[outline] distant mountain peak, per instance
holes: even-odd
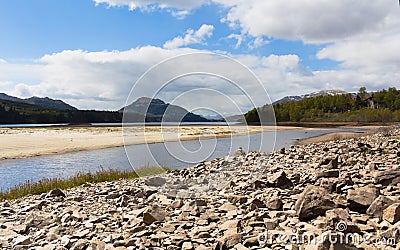
[[[137,99],[134,103],[139,104],[150,104],[148,103],[155,104],[165,104],[165,102],[159,99],[155,99],[147,97],[141,97]]]
[[[129,105],[119,110],[119,112],[125,112],[128,121],[131,122],[154,121],[155,122],[165,121],[170,122],[179,122],[183,121],[188,122],[208,122],[209,120],[199,115],[190,112],[184,108],[179,106],[170,104],[163,101],[159,99],[154,99],[147,97],[141,97]]]
[[[323,90],[317,91],[307,94],[302,95],[286,96],[281,99],[277,100],[278,101],[273,102],[273,104],[277,104],[289,102],[302,100],[302,99],[320,96],[332,95],[330,96],[337,95],[348,94],[348,92],[342,90],[336,89],[332,89],[334,90]]]

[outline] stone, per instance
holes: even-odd
[[[292,188],[293,186],[293,184],[291,180],[287,178],[287,176],[285,172],[284,171],[280,171],[272,175],[272,177],[268,179],[269,186],[272,187],[286,189]]]
[[[177,209],[182,207],[184,204],[182,200],[180,199],[173,201],[170,206],[171,206],[171,208]]]
[[[400,183],[400,170],[390,169],[388,170],[376,172],[373,175],[374,180],[376,184],[381,184],[385,186],[392,185],[398,185],[396,184]]]
[[[339,176],[339,170],[337,169],[329,169],[327,170],[323,170],[316,175],[317,179],[320,178],[338,178]]]
[[[149,225],[153,223],[159,221],[157,222],[164,221],[165,219],[166,214],[165,210],[155,205],[153,206],[148,208],[146,212],[143,213],[143,222],[147,225]]]
[[[84,230],[80,230],[74,233],[73,236],[73,237],[82,238],[86,237],[90,232],[90,230],[88,229],[82,229]]]
[[[309,185],[303,191],[295,205],[295,209],[297,215],[301,221],[307,221],[317,217],[317,216],[325,214],[326,211],[335,208],[335,204],[325,189],[320,187]]]
[[[14,247],[17,246],[24,246],[28,245],[32,243],[31,237],[29,236],[17,236],[19,237],[15,238],[14,243]]]
[[[373,217],[378,218],[382,218],[383,214],[383,211],[389,206],[395,203],[396,202],[391,199],[386,197],[387,196],[380,195],[374,200],[365,213]]]
[[[182,250],[193,250],[194,249],[192,243],[190,242],[184,242],[182,245]]]
[[[368,208],[378,196],[379,194],[379,189],[374,186],[371,185],[358,188],[354,190],[349,190],[347,196],[347,200],[349,204],[349,208],[353,211],[359,212],[361,213],[365,213]]]
[[[243,245],[246,247],[255,247],[260,245],[259,237],[255,236],[257,237],[253,237],[246,239],[243,243]]]
[[[253,198],[255,199],[251,199],[248,203],[249,203],[249,208],[251,211],[257,209],[261,208],[265,208],[266,206],[264,202],[257,198]]]
[[[86,240],[84,239],[80,239],[74,243],[71,249],[74,250],[83,250],[87,248],[89,244],[90,243]]]
[[[220,250],[231,249],[236,245],[242,242],[242,235],[240,234],[231,234],[233,235],[226,236],[219,240],[218,240],[217,244],[215,248],[217,250],[217,249]]]
[[[327,158],[321,162],[320,165],[321,166],[325,169],[327,170],[336,169],[338,168],[338,160],[337,158],[333,159],[331,158]]]
[[[154,187],[158,187],[162,186],[166,183],[166,179],[161,177],[155,176],[157,177],[152,177],[147,179],[144,181],[146,185]]]
[[[220,205],[219,210],[228,212],[229,211],[236,210],[237,208],[236,206],[228,202],[224,203],[221,207]]]
[[[321,235],[330,236],[352,234],[373,235],[373,239],[384,239],[388,242],[399,241],[400,233],[399,209],[400,199],[400,186],[396,181],[399,159],[396,154],[400,146],[400,139],[388,139],[380,134],[369,133],[359,138],[315,144],[290,146],[282,155],[279,151],[270,153],[251,152],[200,163],[195,166],[141,179],[123,179],[98,183],[89,183],[63,191],[67,197],[48,194],[32,195],[8,201],[0,201],[0,249],[80,249],[95,250],[118,249],[161,249],[174,250],[189,249],[202,250],[225,249],[278,249],[282,250],[317,249],[355,249],[354,246],[328,242]],[[308,233],[318,236],[322,242],[287,244],[266,241],[257,237],[266,232],[270,234]],[[357,243],[358,249],[375,250],[378,245]],[[400,249],[400,243],[382,245],[382,249]],[[389,129],[391,135],[400,135],[400,125]],[[356,148],[359,142],[372,147],[364,146],[367,151],[362,152]],[[290,179],[296,185],[292,185],[286,179]],[[375,165],[368,167],[372,161]]]
[[[341,238],[346,239],[344,235],[340,233],[336,233],[331,231],[327,231],[320,235],[313,241],[309,242],[309,243],[305,249],[306,250],[332,250],[330,249],[336,250],[334,249],[341,250],[357,250],[358,248],[349,244],[345,244],[345,240],[344,242],[340,240]]]
[[[326,211],[325,220],[326,220],[326,224],[330,226],[331,229],[337,229],[338,225],[338,223],[344,223],[348,224],[351,218],[347,209],[340,208],[336,208],[331,210]]]
[[[95,239],[93,240],[89,243],[89,249],[94,250],[105,250],[106,248],[106,243],[105,243],[99,240]]]
[[[246,152],[242,149],[244,148],[240,147],[234,152],[234,156],[236,157],[245,156],[246,154]]]
[[[283,203],[280,197],[274,196],[269,198],[268,199],[266,203],[265,202],[265,207],[271,210],[278,210],[282,209],[283,205]]]
[[[218,226],[220,230],[235,230],[237,234],[239,232],[238,228],[240,228],[240,220],[234,219],[236,220],[228,220]]]
[[[53,197],[64,197],[62,198],[66,197],[65,193],[60,189],[53,189],[55,190],[51,190],[46,196],[46,198]]]
[[[394,224],[400,221],[400,203],[395,203],[386,208],[383,212],[383,219],[388,222],[392,224]]]
[[[400,240],[400,221],[398,222],[385,231],[380,233],[380,235],[378,235],[382,238],[391,239],[394,239],[396,243],[397,242]]]
[[[239,243],[235,245],[234,248],[236,250],[246,250],[250,249],[246,247],[241,243]]]

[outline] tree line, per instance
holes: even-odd
[[[35,105],[16,103],[8,101],[0,101],[0,124],[41,124],[64,123],[82,124],[85,123],[114,123],[122,121],[122,113],[115,111],[106,111],[84,110],[59,110],[39,107]]]
[[[357,94],[353,94],[329,95],[313,97],[291,102],[281,103],[273,105],[277,122],[331,122],[335,121],[344,122],[396,122],[400,121],[400,91],[395,88],[384,89],[380,91],[372,93],[368,93],[365,87],[361,87]],[[271,105],[263,105],[265,106],[250,111],[245,114],[245,118],[248,123],[260,123],[260,117],[264,117],[270,115]]]

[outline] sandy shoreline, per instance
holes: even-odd
[[[123,146],[125,141],[125,145],[163,142],[167,141],[190,140],[229,137],[257,133],[264,131],[283,130],[292,130],[301,129],[312,130],[307,128],[291,127],[285,127],[281,126],[277,127],[241,126],[206,126],[169,126],[165,127],[153,126],[148,126],[145,128],[141,126],[134,126],[122,131],[122,127],[63,127],[19,128],[0,128],[0,159],[11,159],[62,153],[105,148]],[[125,136],[122,136],[123,131]]]
[[[315,143],[333,141],[338,140],[342,140],[361,137],[366,135],[372,131],[377,129],[381,127],[382,126],[368,126],[358,127],[356,126],[351,128],[361,128],[367,131],[363,132],[337,132],[329,133],[318,136],[308,138],[300,140],[295,144],[299,145],[311,144]]]

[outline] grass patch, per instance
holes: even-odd
[[[140,176],[148,176],[153,175],[160,174],[166,171],[172,171],[168,168],[150,167],[146,167],[135,171],[105,170],[100,170],[94,173],[79,173],[74,176],[65,179],[59,178],[44,178],[37,182],[33,182],[27,181],[26,183],[18,185],[4,192],[0,190],[0,201],[14,199],[22,197],[29,195],[36,195],[49,192],[50,191],[57,188],[62,189],[66,189],[82,185],[88,183],[96,183],[108,181],[113,181],[121,179],[130,179],[137,178]]]

